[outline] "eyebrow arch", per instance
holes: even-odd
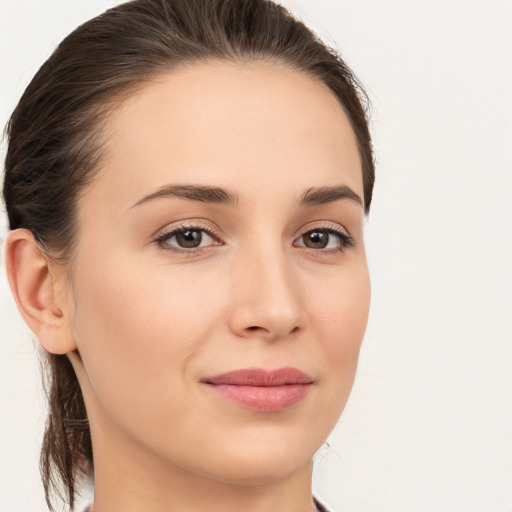
[[[162,198],[177,197],[201,202],[232,206],[238,205],[238,194],[227,190],[223,188],[203,185],[174,185],[172,184],[163,186],[154,192],[145,196],[135,203],[132,208],[140,205],[155,199]],[[298,205],[308,207],[321,205],[343,199],[353,200],[362,206],[363,202],[359,195],[354,192],[351,188],[345,185],[330,187],[313,187],[304,192],[298,201]]]
[[[132,208],[152,200],[160,198],[177,197],[202,202],[233,206],[238,205],[238,195],[219,187],[200,185],[167,185],[160,188],[156,191],[145,196],[135,203]]]
[[[332,202],[343,199],[353,200],[363,206],[363,202],[360,196],[353,191],[350,187],[343,185],[339,186],[329,187],[316,187],[308,189],[300,198],[298,202],[299,206],[316,206]]]

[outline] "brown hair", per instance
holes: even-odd
[[[328,86],[341,103],[356,135],[362,166],[365,211],[369,211],[374,180],[374,163],[365,105],[367,100],[357,79],[335,51],[327,47],[302,23],[293,18],[285,8],[267,0],[134,0],[120,5],[87,22],[66,37],[40,69],[26,89],[7,126],[8,144],[3,192],[10,229],[23,228],[31,230],[41,249],[48,257],[69,265],[72,261],[74,241],[78,235],[76,216],[77,197],[101,166],[102,153],[99,141],[102,126],[109,113],[121,99],[160,74],[168,72],[179,64],[210,60],[246,61],[261,60],[276,62],[313,76]],[[49,404],[49,411],[42,448],[40,466],[48,506],[52,510],[52,493],[61,489],[72,510],[74,506],[76,486],[81,476],[93,473],[93,455],[85,406],[77,379],[66,355],[43,355],[44,372]]]

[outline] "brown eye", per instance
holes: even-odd
[[[303,237],[305,246],[315,249],[325,249],[329,242],[330,234],[324,231],[317,230],[305,234]]]
[[[353,245],[352,238],[347,234],[336,229],[329,228],[313,229],[303,234],[298,240],[295,245],[317,250],[330,250],[332,249],[341,251],[344,249]]]
[[[176,241],[180,247],[185,248],[195,248],[201,245],[202,237],[202,232],[199,230],[193,230],[187,229],[189,230],[179,232],[175,234]]]
[[[204,248],[215,243],[212,235],[207,230],[196,227],[185,228],[181,227],[163,234],[155,241],[162,247],[172,250],[190,249],[191,250]]]

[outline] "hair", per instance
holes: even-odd
[[[6,156],[3,193],[10,229],[25,228],[31,231],[44,255],[59,263],[71,265],[74,243],[79,235],[77,223],[77,198],[101,167],[102,157],[100,135],[110,112],[125,98],[158,76],[170,72],[179,65],[218,60],[236,62],[265,61],[283,65],[313,77],[328,86],[342,105],[356,136],[362,167],[365,213],[369,211],[374,181],[374,161],[368,125],[368,100],[359,82],[336,51],[328,47],[309,29],[282,6],[267,0],[133,0],[120,5],[83,24],[63,40],[33,78],[14,111],[6,128],[8,147]],[[79,383],[67,356],[42,352],[43,372],[49,407],[41,453],[40,466],[47,504],[52,511],[55,492],[74,509],[77,486],[84,477],[93,475],[93,454],[86,410]]]

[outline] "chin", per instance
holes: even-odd
[[[228,446],[217,445],[214,453],[210,453],[211,457],[204,476],[230,485],[247,486],[267,485],[289,479],[307,467],[312,461],[314,455],[324,440],[323,437],[316,442],[306,436],[298,436],[288,435],[288,437],[279,439],[279,436],[269,436],[265,439],[261,438],[259,442],[247,441],[240,443],[231,442]]]
[[[275,460],[262,460],[240,461],[233,464],[231,468],[225,466],[214,474],[205,475],[212,479],[226,484],[245,487],[256,486],[269,485],[287,480],[291,478],[305,468],[308,464],[312,463],[312,458],[298,460],[291,458],[289,454],[282,457],[279,461]]]

